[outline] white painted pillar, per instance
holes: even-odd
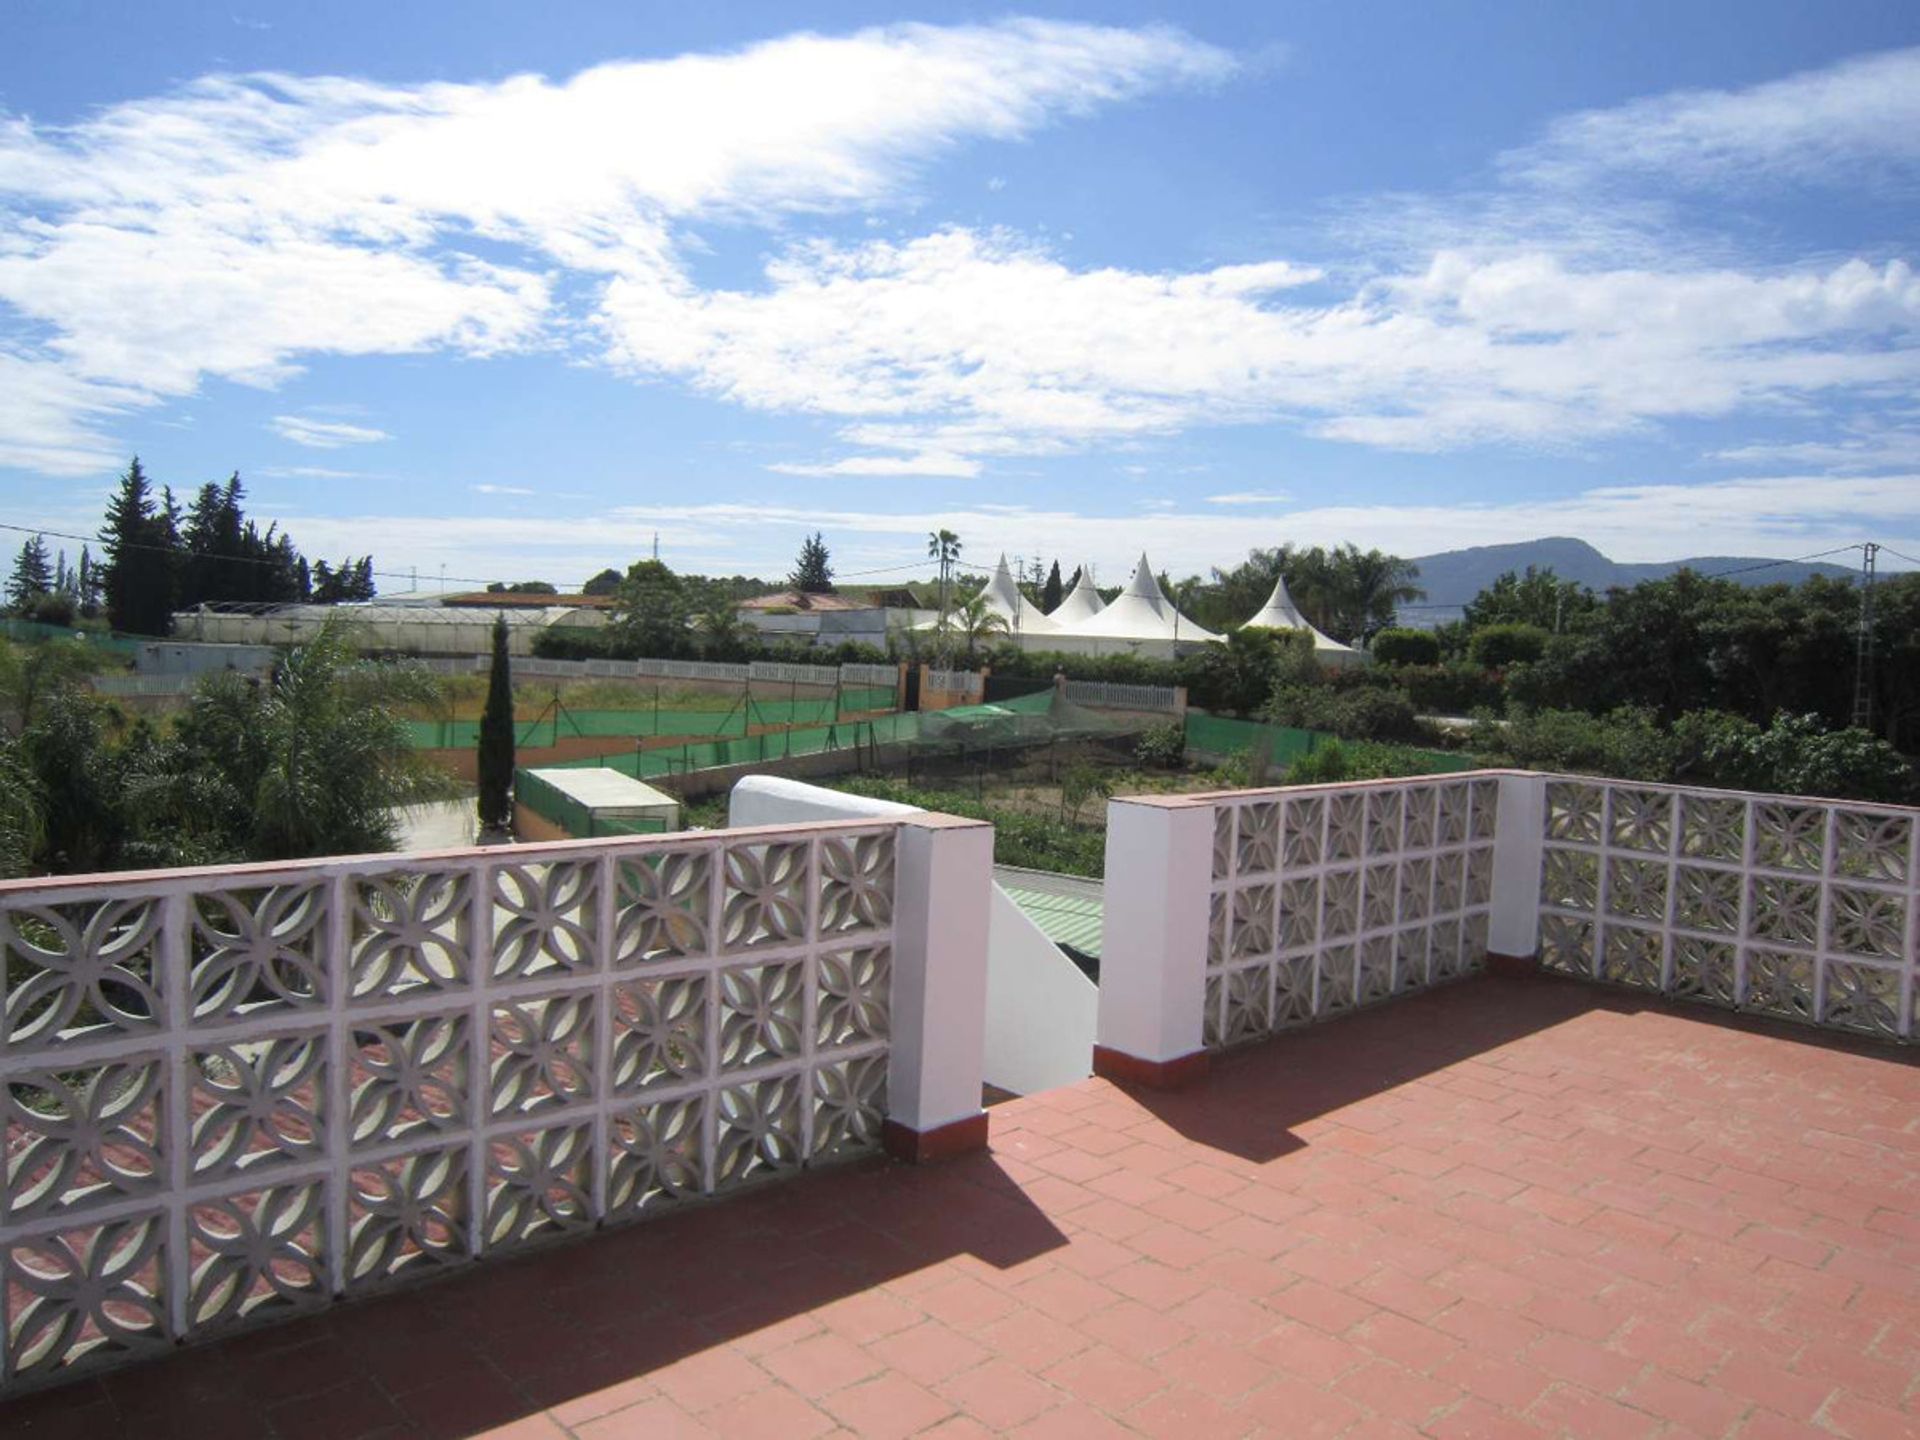
[[[1108,806],[1103,933],[1095,1072],[1148,1084],[1175,1085],[1205,1069],[1203,1028],[1214,816],[1212,804],[1174,797],[1139,797],[1113,801]]]
[[[992,827],[983,822],[921,811],[902,819],[897,842],[887,1148],[899,1158],[922,1161],[985,1146],[988,1120],[982,1106],[987,996],[989,919],[992,888]]]
[[[1539,947],[1539,895],[1546,808],[1546,775],[1528,773],[1499,776],[1499,803],[1495,838],[1488,948],[1491,955],[1532,960]]]

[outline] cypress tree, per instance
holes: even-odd
[[[113,629],[134,633],[165,636],[169,629],[175,582],[174,567],[178,517],[170,493],[163,508],[157,506],[143,467],[135,456],[109,505],[102,535],[106,550],[103,585],[106,610]]]
[[[492,633],[492,658],[487,699],[480,724],[478,740],[478,818],[482,832],[505,832],[511,828],[512,812],[511,790],[515,765],[513,701],[508,647],[508,629],[503,612],[497,614]]]
[[[36,533],[23,543],[7,587],[7,599],[17,613],[26,613],[38,599],[48,594],[53,587],[53,579],[43,538]]]
[[[1042,610],[1049,613],[1058,608],[1063,598],[1063,583],[1057,559],[1052,563],[1043,588],[1040,603]]]

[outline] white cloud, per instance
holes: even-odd
[[[262,466],[250,471],[251,475],[268,478],[339,480],[385,479],[392,477],[365,472],[318,466]]]
[[[1206,503],[1218,506],[1264,506],[1282,503],[1291,498],[1287,492],[1277,491],[1243,491],[1205,496]]]
[[[1600,173],[1629,171],[1670,181],[1751,186],[1763,176],[1832,186],[1857,184],[1862,176],[1906,170],[1920,162],[1920,47],[1859,57],[1746,88],[1686,90],[1565,117],[1552,123],[1543,141],[1503,157],[1506,172],[1522,179],[1559,185],[1587,185]]]
[[[674,223],[696,219],[760,218],[878,202],[906,192],[924,162],[964,138],[1018,139],[1046,123],[1165,86],[1218,80],[1233,69],[1226,53],[1169,31],[1019,20],[974,27],[897,26],[833,38],[803,33],[730,53],[600,65],[560,82],[525,74],[496,83],[389,86],[335,77],[210,76],[159,98],[120,103],[68,128],[0,116],[0,210],[23,221],[0,234],[0,301],[49,335],[44,354],[77,381],[116,385],[151,398],[189,394],[205,375],[271,386],[314,354],[391,354],[443,349],[480,356],[542,343],[553,318],[555,267],[680,286]],[[28,459],[42,448],[5,407],[0,424]],[[481,257],[475,242],[519,247],[524,264]],[[72,403],[74,424],[101,410]]]
[[[53,363],[0,348],[0,467],[16,467],[56,476],[97,474],[126,461],[91,425],[96,421],[151,403],[151,397],[133,387],[88,381]]]
[[[286,440],[309,448],[328,449],[387,440],[393,438],[388,432],[371,427],[291,415],[274,416],[267,427]]]
[[[541,493],[531,488],[519,487],[488,483],[478,483],[469,487],[473,492],[485,495],[495,495],[529,497]]]

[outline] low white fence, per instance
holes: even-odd
[[[1539,952],[1544,969],[1893,1039],[1914,1035],[1920,876],[1913,809],[1560,777],[1544,780],[1540,820]]]
[[[1914,1038],[1920,975],[1920,810],[1514,772],[1473,772],[1458,776],[1127,800],[1109,806],[1099,1044],[1103,1051],[1158,1067],[1433,985],[1480,968],[1489,954],[1537,962],[1552,973],[1897,1040]]]
[[[654,659],[621,660],[607,659],[567,660],[538,657],[516,657],[511,664],[516,677],[551,678],[656,678],[743,684],[750,681],[783,684],[798,684],[828,688],[838,685],[870,687],[895,684],[899,678],[896,666],[850,663],[836,667],[758,661],[744,664]],[[492,661],[487,655],[433,658],[415,662],[438,674],[486,674]]]
[[[1068,680],[1064,686],[1065,699],[1089,707],[1173,714],[1179,710],[1179,691],[1172,687],[1127,684],[1097,681],[1082,681]]]
[[[923,673],[923,688],[945,694],[956,694],[977,699],[984,694],[984,679],[978,671],[927,668]]]
[[[990,887],[990,828],[934,816],[846,824],[0,884],[0,944],[6,970],[0,1100],[6,1119],[0,1392],[50,1380],[598,1226],[647,1217],[663,1208],[880,1144],[884,1127],[914,1136],[980,1116],[979,1016],[985,1007],[985,937],[955,917],[985,910]]]

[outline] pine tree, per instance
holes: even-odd
[[[1043,611],[1050,613],[1059,607],[1063,598],[1063,583],[1058,563],[1056,559],[1048,572],[1041,596],[1040,605]]]
[[[804,539],[795,570],[787,581],[793,589],[803,594],[825,594],[833,592],[828,550],[823,541],[821,533],[816,531],[812,536]]]
[[[158,507],[139,459],[135,456],[109,506],[102,535],[107,551],[102,588],[110,624],[116,629],[136,634],[165,635],[169,631],[174,592],[174,563],[178,532],[178,513],[169,491]]]
[[[508,645],[508,629],[504,613],[498,613],[492,630],[492,656],[487,697],[478,735],[478,818],[482,832],[505,832],[511,828],[515,748],[513,702]]]
[[[51,592],[53,581],[46,548],[41,535],[35,534],[23,543],[7,587],[7,600],[16,613],[24,613],[39,599]]]

